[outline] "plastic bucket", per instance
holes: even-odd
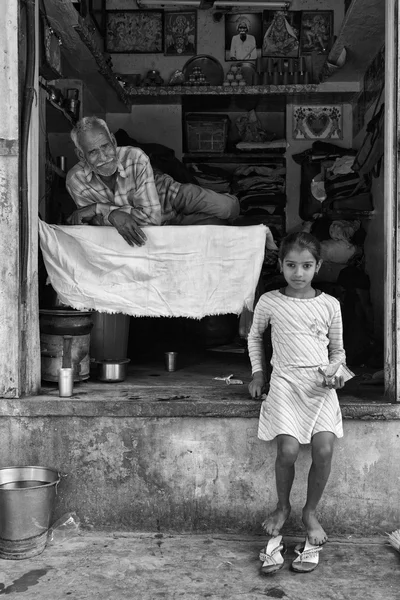
[[[0,558],[17,560],[30,558],[39,554],[45,549],[50,522],[54,506],[57,485],[60,480],[60,475],[55,469],[37,466],[23,466],[21,467],[8,467],[0,469]]]

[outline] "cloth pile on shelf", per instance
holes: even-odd
[[[286,202],[285,185],[285,180],[286,168],[280,163],[269,162],[266,158],[266,162],[262,165],[244,165],[236,168],[233,175],[232,188],[232,193],[236,195],[240,201],[241,211],[242,214],[258,214],[265,213],[278,215],[283,213]]]
[[[318,215],[327,214],[347,216],[351,218],[358,213],[367,213],[373,210],[371,191],[371,181],[369,177],[361,175],[352,169],[356,152],[352,149],[339,147],[334,144],[317,141],[313,143],[312,148],[293,156],[294,161],[301,166],[302,171],[301,178],[300,202],[299,215],[304,220],[312,220]]]
[[[196,163],[191,165],[190,169],[200,186],[207,188],[220,193],[231,193],[231,174],[224,169],[206,164],[198,164]]]

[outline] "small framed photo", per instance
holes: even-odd
[[[268,10],[263,12],[263,30],[262,57],[275,57],[286,58],[299,56],[301,20],[301,11],[291,11],[287,12],[281,10],[275,11]]]
[[[169,56],[195,55],[197,51],[197,11],[190,11],[184,12],[180,11],[178,12],[165,12],[164,17],[164,32],[165,48],[164,55]]]
[[[313,53],[322,54],[328,54],[332,43],[333,35],[333,11],[302,11],[301,27],[300,48],[300,54],[309,54]]]
[[[241,14],[236,13],[225,15],[225,61],[254,61],[261,55],[262,33],[262,13],[251,13]]]
[[[113,53],[130,53],[134,54],[159,53],[164,53],[163,36],[163,11],[153,10],[111,10],[106,12],[106,25],[105,48],[106,52]]]

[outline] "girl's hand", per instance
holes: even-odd
[[[253,374],[253,378],[248,387],[251,397],[256,399],[260,398],[264,390],[265,384],[265,380],[263,372],[257,372]]]
[[[344,377],[342,376],[334,376],[331,378],[326,380],[325,386],[329,388],[330,389],[339,389],[343,388],[345,383],[344,381]]]

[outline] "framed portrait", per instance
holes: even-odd
[[[333,35],[333,11],[303,11],[301,21],[300,50],[300,54],[309,54],[313,53],[322,54],[328,54],[332,43]]]
[[[165,12],[164,17],[164,33],[165,47],[164,54],[168,56],[195,55],[197,51],[197,11],[180,11],[178,12]]]
[[[127,53],[138,54],[153,53],[164,53],[163,36],[163,11],[151,10],[112,10],[106,12],[106,24],[105,47],[106,52],[113,53]]]
[[[262,32],[262,13],[247,13],[241,14],[236,13],[225,15],[225,61],[255,61],[261,54]]]
[[[280,10],[274,11],[268,10],[263,12],[263,29],[262,52],[262,57],[275,57],[286,58],[299,56],[301,20],[301,11],[284,11]]]

